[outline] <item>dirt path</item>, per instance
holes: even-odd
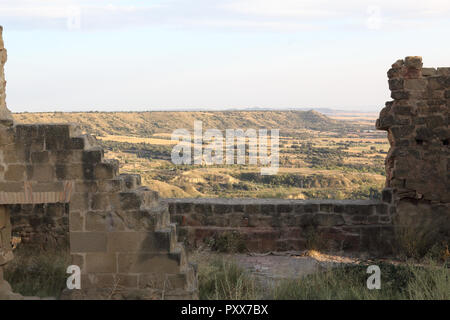
[[[322,254],[315,251],[293,252],[277,252],[262,254],[253,253],[241,254],[220,254],[206,251],[194,253],[193,261],[199,263],[204,263],[210,261],[216,257],[224,257],[228,260],[233,260],[240,266],[254,275],[258,279],[268,283],[279,280],[288,279],[297,279],[307,275],[315,273],[340,264],[357,264],[361,263],[358,259],[347,257]]]

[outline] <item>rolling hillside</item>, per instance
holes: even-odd
[[[227,111],[207,112],[195,111],[165,112],[161,111],[153,112],[101,112],[79,113],[64,113],[60,112],[48,113],[14,113],[15,120],[20,123],[32,123],[41,122],[61,123],[72,122],[80,124],[85,131],[98,136],[111,135],[133,136],[148,137],[156,133],[171,133],[174,129],[183,128],[193,130],[194,120],[199,120],[203,122],[203,128],[216,128],[220,130],[240,128],[244,129],[253,128],[280,129],[281,133],[304,129],[323,131],[346,131],[355,126],[347,122],[332,119],[316,111]]]

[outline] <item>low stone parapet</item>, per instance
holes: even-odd
[[[246,249],[252,251],[270,251],[301,250],[315,247],[333,251],[369,251],[374,254],[388,252],[392,247],[393,233],[392,218],[394,211],[391,191],[388,189],[383,192],[384,201],[365,200],[293,200],[271,199],[165,199],[169,206],[172,221],[178,223],[178,234],[180,239],[195,247],[224,235],[232,233],[239,236]]]

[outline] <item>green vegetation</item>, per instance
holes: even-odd
[[[371,299],[394,300],[399,299],[403,300],[430,299],[446,300],[450,299],[450,270],[447,265],[438,265],[431,263],[425,266],[415,266],[411,264],[396,265],[380,262],[373,262],[381,268],[381,290],[367,290],[366,282],[369,275],[366,273],[367,265],[345,265],[332,268],[306,276],[300,279],[289,279],[280,281],[268,286],[240,267],[234,262],[227,259],[217,259],[210,264],[199,269],[199,289],[200,299],[240,299],[311,300],[319,299],[346,300],[366,300]]]
[[[374,132],[374,116],[362,115],[367,121],[356,120],[353,114],[349,116],[340,116],[338,121],[315,111],[285,111],[162,112],[104,112],[72,113],[23,113],[14,115],[17,122],[33,123],[38,122],[76,122],[87,132],[96,135],[100,144],[106,149],[106,157],[120,159],[122,173],[140,173],[144,184],[159,192],[162,197],[241,197],[303,199],[379,199],[385,180],[384,159],[389,146],[384,132]],[[280,153],[278,174],[271,176],[261,176],[259,167],[252,165],[174,165],[171,161],[171,153],[173,146],[170,135],[175,129],[184,128],[193,134],[193,125],[195,120],[203,122],[203,132],[212,127],[221,130],[225,136],[224,129],[280,129]],[[208,144],[204,140],[204,148]]]
[[[445,261],[426,258],[419,264],[409,261],[399,264],[393,264],[380,261],[371,261],[370,264],[378,265],[381,270],[381,290],[367,290],[366,282],[369,275],[366,272],[368,264],[353,265],[343,264],[314,273],[298,279],[287,279],[271,282],[266,279],[258,278],[238,265],[231,256],[216,255],[209,257],[199,264],[198,269],[200,299],[223,299],[227,300],[256,299],[368,299],[437,299],[450,300],[450,274],[448,249]],[[15,258],[7,267],[5,271],[5,279],[11,284],[14,291],[27,296],[52,297],[58,298],[65,287],[67,278],[66,269],[70,259],[67,251],[43,251],[22,247],[15,251]],[[238,252],[243,250],[242,243],[239,238],[232,234],[228,234],[216,239],[213,243],[219,252]],[[310,242],[311,248],[319,248],[321,243],[311,237]]]
[[[252,277],[235,263],[222,259],[216,259],[208,265],[204,265],[199,271],[199,298],[202,300],[245,300],[256,299],[262,294],[261,289],[256,280]]]
[[[209,243],[208,243],[212,250],[219,252],[226,253],[241,253],[247,250],[246,246],[245,241],[239,233],[235,232],[226,232],[221,234],[216,235],[214,238],[210,239]]]
[[[70,261],[70,257],[67,250],[44,251],[37,248],[21,247],[14,251],[15,257],[7,266],[5,270],[4,277],[11,285],[14,291],[25,296],[52,297],[58,298],[62,291],[66,286],[66,280],[67,278],[66,269]]]

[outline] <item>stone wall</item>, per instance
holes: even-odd
[[[11,226],[9,212],[4,206],[0,205],[0,299],[13,299],[18,297],[11,290],[10,286],[3,278],[3,268],[7,263],[13,259],[13,256],[11,244]],[[4,65],[7,59],[7,52],[4,46],[2,35],[3,29],[0,25],[0,130],[4,127],[12,125],[12,118],[10,113],[6,106],[6,82],[4,72]],[[3,178],[5,168],[0,157],[0,178]],[[0,145],[5,144],[5,138],[0,131]]]
[[[4,44],[2,36],[3,29],[0,25],[0,124],[7,125],[12,125],[12,117],[6,105],[6,81],[4,71],[4,65],[7,60],[7,51],[4,47]]]
[[[394,219],[396,225],[410,231],[418,241],[421,236],[423,241],[434,242],[442,241],[449,244],[450,234],[450,153],[449,147],[450,133],[450,68],[423,68],[421,57],[407,57],[394,63],[388,72],[389,86],[393,100],[386,103],[386,107],[381,112],[376,124],[377,128],[388,132],[388,139],[391,146],[386,159],[386,186],[394,189],[396,212]]]
[[[422,59],[418,57],[409,57],[394,63],[388,73],[391,96],[394,100],[386,103],[386,107],[380,112],[380,116],[376,124],[378,129],[387,131],[391,147],[386,158],[387,187],[395,188],[399,199],[405,198],[445,203],[450,203],[450,187],[449,180],[450,176],[449,149],[450,131],[449,127],[450,115],[450,68],[422,68]]]
[[[63,243],[67,229],[73,263],[81,267],[82,275],[82,289],[68,292],[67,298],[191,298],[197,295],[196,271],[188,262],[184,246],[178,242],[176,225],[170,222],[170,213],[179,226],[179,236],[192,245],[230,233],[239,235],[247,249],[259,251],[278,250],[299,250],[314,246],[335,251],[366,251],[372,255],[389,253],[398,240],[398,230],[413,226],[413,236],[417,239],[423,234],[432,235],[433,241],[448,241],[450,233],[449,137],[450,68],[423,68],[420,57],[408,57],[393,64],[388,74],[393,101],[387,103],[376,123],[378,129],[387,130],[391,147],[386,160],[387,179],[382,201],[299,201],[267,199],[168,199],[161,202],[157,193],[141,186],[139,175],[120,175],[117,161],[104,159],[104,153],[93,136],[82,134],[77,126],[40,124],[26,125],[14,124],[5,101],[5,81],[3,68],[7,56],[3,44],[0,27],[0,299],[17,297],[3,278],[3,266],[12,259],[11,236],[12,229],[26,241],[44,244]]]
[[[373,255],[389,253],[392,249],[393,231],[391,216],[395,209],[391,206],[392,194],[388,188],[382,192],[384,201],[321,200],[323,201],[305,200],[257,199],[166,199],[173,221],[178,222],[178,230],[180,239],[184,239],[190,246],[198,247],[204,243],[214,241],[227,234],[234,233],[242,240],[246,250],[262,252],[311,249],[313,247],[330,251],[366,251]]]
[[[71,298],[106,298],[110,296],[121,298],[138,294],[144,298],[159,298],[164,288],[165,297],[194,297],[196,293],[195,271],[188,262],[183,246],[177,242],[175,225],[170,223],[167,206],[161,204],[157,193],[140,186],[140,177],[135,175],[119,175],[117,161],[104,159],[104,153],[93,137],[81,134],[77,127],[72,125],[17,125],[0,129],[4,142],[0,144],[0,155],[5,169],[0,178],[0,202],[9,213],[11,220],[19,223],[14,232],[27,232],[27,224],[33,225],[35,221],[49,225],[34,228],[41,231],[51,227],[54,221],[60,221],[61,230],[53,229],[52,234],[59,234],[63,231],[68,207],[70,249],[74,264],[82,268],[82,290],[71,291]],[[49,235],[31,234],[39,241],[47,239]],[[116,294],[110,293],[117,285],[122,289]]]
[[[435,244],[449,245],[450,233],[450,154],[449,149],[450,127],[450,68],[423,68],[421,57],[408,57],[394,63],[388,72],[389,84],[393,101],[387,102],[376,123],[377,129],[386,130],[391,147],[386,160],[386,188],[383,192],[384,203],[365,201],[342,202],[338,201],[307,201],[212,199],[167,199],[174,220],[180,224],[179,233],[190,245],[196,245],[205,240],[217,238],[219,234],[233,232],[240,235],[249,249],[262,251],[275,250],[302,249],[309,246],[310,230],[324,240],[329,249],[386,253],[403,245],[414,246],[425,251]],[[402,240],[410,243],[401,244]]]
[[[21,246],[38,247],[44,249],[69,249],[69,205],[65,203],[45,203],[43,204],[16,204],[7,206],[11,213],[12,235],[21,238]]]
[[[64,233],[69,232],[70,251],[73,263],[81,268],[81,290],[67,290],[63,297],[73,299],[116,299],[137,298],[148,299],[197,298],[197,285],[195,268],[188,262],[183,245],[177,241],[176,226],[170,222],[167,204],[160,203],[158,193],[141,186],[139,175],[120,175],[118,161],[104,159],[104,152],[94,137],[82,133],[76,125],[66,124],[43,124],[21,125],[9,121],[9,112],[6,108],[3,81],[1,94],[0,114],[3,118],[0,122],[0,298],[17,298],[3,278],[3,266],[13,258],[11,247],[12,220],[15,232],[34,244],[64,241]],[[2,68],[7,51],[2,51]],[[3,67],[1,73],[3,79]]]

